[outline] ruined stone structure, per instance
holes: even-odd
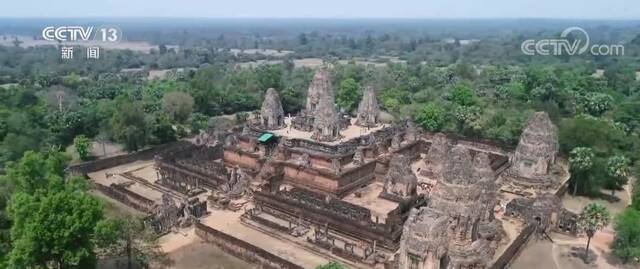
[[[554,126],[546,112],[536,112],[529,121],[521,136],[519,143],[513,156],[511,161],[512,165],[508,173],[514,177],[514,183],[529,187],[548,187],[551,183],[551,167],[555,164],[556,156],[559,150],[557,134],[557,128]]]
[[[412,120],[408,119],[407,121],[406,119],[406,126],[404,140],[408,142],[411,142],[419,140],[422,134],[422,132],[417,128],[415,124]]]
[[[332,82],[331,82],[328,70],[323,68],[317,71],[308,89],[305,109],[299,112],[295,118],[291,122],[293,128],[304,131],[311,131],[315,130],[315,119],[317,107],[319,106],[321,100],[327,96],[332,96],[329,98],[333,98]]]
[[[328,69],[320,68],[316,73],[308,89],[307,96],[306,105],[306,109],[310,114],[315,114],[316,109],[319,105],[321,100],[326,96],[330,95],[331,97],[334,94],[330,77]]]
[[[445,135],[441,133],[437,133],[437,134],[433,136],[425,161],[426,166],[425,169],[421,170],[421,175],[434,179],[441,179],[445,161],[447,157],[447,155],[451,148],[451,143]]]
[[[303,131],[309,132],[313,132],[312,138],[319,141],[333,141],[340,138],[340,130],[346,128],[350,124],[349,119],[342,116],[338,111],[336,107],[333,87],[330,79],[329,72],[325,69],[319,69],[315,75],[308,89],[306,105],[306,109],[300,112],[291,122],[293,128]]]
[[[155,232],[159,234],[163,234],[168,232],[174,227],[178,224],[181,214],[180,208],[176,205],[175,201],[167,194],[162,194],[162,203],[157,206],[152,215],[145,220],[146,225],[153,228]]]
[[[229,209],[235,211],[239,210],[247,201],[245,197],[250,191],[250,180],[249,175],[239,167],[228,168],[229,171],[224,171],[224,176],[226,180],[224,183],[220,184],[218,189],[214,190],[209,199],[215,205],[220,208]]]
[[[390,166],[384,181],[384,185],[383,190],[380,195],[381,197],[397,201],[401,201],[416,195],[417,182],[417,178],[410,167],[410,159],[403,155],[400,154],[393,156],[390,162]]]
[[[566,233],[574,236],[578,233],[577,224],[578,215],[563,208],[562,203],[560,198],[552,194],[547,193],[535,198],[517,198],[508,203],[506,207],[506,216],[523,220],[526,224],[534,225],[538,233],[547,233],[551,231]]]
[[[380,125],[377,117],[379,110],[372,87],[366,89],[355,119],[340,115],[336,108],[329,73],[322,68],[315,76],[310,86],[305,109],[292,118],[284,116],[278,94],[274,89],[267,90],[261,111],[247,124],[220,131],[202,133],[195,140],[195,144],[169,150],[157,156],[154,163],[157,174],[158,191],[170,193],[184,204],[178,205],[163,196],[163,203],[157,207],[151,199],[136,196],[124,185],[101,186],[106,192],[151,215],[146,221],[162,233],[182,223],[196,223],[204,237],[213,236],[216,241],[228,238],[223,232],[204,228],[221,222],[208,219],[199,222],[194,219],[205,216],[208,204],[213,216],[221,210],[243,211],[220,227],[227,227],[229,222],[279,238],[285,243],[292,238],[306,249],[360,268],[396,265],[401,269],[466,269],[485,268],[508,263],[510,253],[517,253],[517,245],[514,251],[496,253],[500,244],[512,244],[514,238],[524,243],[533,229],[543,234],[550,230],[575,234],[575,215],[563,208],[550,189],[537,189],[538,196],[528,196],[503,190],[503,186],[512,182],[527,186],[547,186],[555,174],[549,172],[558,150],[555,128],[545,113],[536,113],[523,133],[520,144],[509,161],[508,151],[490,144],[442,134],[426,135],[409,120]],[[524,226],[526,233],[504,236],[503,225],[516,225],[516,233]],[[257,251],[250,244],[251,238],[244,238],[241,249]],[[503,209],[498,204],[507,205],[505,214],[497,219],[493,212]],[[205,201],[196,200],[205,192],[211,196]],[[510,217],[509,224],[501,221]]]
[[[186,199],[183,203],[184,205],[183,216],[190,216],[196,218],[200,218],[204,216],[208,213],[207,210],[207,202],[205,201],[200,201],[198,197],[193,197],[195,198],[190,198]]]
[[[218,144],[214,147],[190,145],[190,146],[169,151],[155,157],[155,165],[157,173],[157,183],[182,193],[189,195],[195,195],[203,191],[203,187],[214,188],[225,180],[219,176],[224,169],[224,165],[219,160],[222,156],[222,145]]]
[[[284,113],[280,99],[280,98],[276,90],[272,88],[269,88],[266,93],[264,101],[263,101],[260,113],[261,122],[260,123],[263,128],[267,130],[278,129],[284,127]]]
[[[378,125],[379,106],[375,94],[373,87],[367,86],[364,90],[362,99],[358,105],[356,123],[357,125],[365,127],[372,127]]]
[[[321,141],[333,141],[340,138],[340,128],[341,130],[340,118],[336,108],[335,101],[333,95],[327,92],[326,94],[321,96],[315,111],[313,134],[312,138]]]
[[[450,156],[444,165],[443,177],[436,185],[426,207],[413,210],[405,225],[401,242],[398,263],[400,268],[415,268],[419,269],[434,268],[486,268],[491,260],[504,233],[500,221],[494,218],[493,209],[496,203],[496,192],[495,181],[496,177],[492,172],[487,156],[483,153],[479,153],[472,159],[470,152],[462,146],[455,146],[451,151]]]

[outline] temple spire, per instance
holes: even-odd
[[[360,126],[367,127],[373,127],[377,125],[378,121],[379,108],[373,87],[367,86],[364,90],[362,99],[359,104],[357,114],[356,124]]]
[[[266,93],[265,98],[262,104],[261,111],[261,121],[260,123],[262,127],[268,130],[278,129],[284,127],[284,113],[280,99],[278,94],[276,90],[272,88],[269,88]]]

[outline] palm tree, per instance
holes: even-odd
[[[587,257],[591,238],[595,235],[595,232],[602,229],[607,226],[610,220],[610,214],[608,210],[605,206],[596,203],[592,203],[585,206],[580,215],[578,221],[579,226],[585,231],[588,237],[588,241],[585,250],[585,254],[584,259],[588,258]]]
[[[614,197],[615,195],[615,191],[617,188],[621,188],[628,182],[627,178],[630,172],[629,169],[629,160],[625,156],[621,155],[616,155],[608,159],[607,166],[608,185],[611,187],[611,196]]]
[[[573,194],[575,197],[578,187],[578,183],[580,180],[585,181],[589,170],[593,167],[594,154],[592,148],[581,147],[577,147],[571,150],[569,159],[570,165],[570,169],[572,173],[573,185]]]

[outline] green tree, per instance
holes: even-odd
[[[570,153],[569,161],[570,165],[571,175],[571,180],[573,187],[573,195],[575,196],[577,193],[579,183],[587,181],[588,173],[592,168],[594,164],[594,154],[592,149],[583,147],[575,147]]]
[[[95,263],[92,238],[95,225],[102,217],[102,207],[98,201],[81,190],[75,189],[70,185],[59,191],[47,191],[41,190],[32,195],[20,192],[12,196],[8,212],[13,222],[11,233],[13,248],[9,254],[9,268],[66,268],[92,268]]]
[[[472,89],[468,86],[464,84],[456,84],[451,91],[450,96],[450,100],[456,104],[460,106],[471,106],[475,104],[475,95]]]
[[[141,148],[146,144],[148,136],[146,128],[145,114],[141,103],[126,100],[119,102],[119,108],[113,116],[111,123],[115,138],[120,142],[124,143],[126,149],[130,151],[135,151]]]
[[[498,86],[496,89],[496,97],[500,98],[500,100],[506,100],[504,101],[515,100],[526,101],[527,97],[524,84],[518,81],[514,81],[507,84]]]
[[[481,109],[477,106],[457,106],[454,111],[454,115],[458,123],[458,133],[463,134],[461,135],[475,136],[481,133],[483,128],[481,120]]]
[[[177,133],[173,126],[165,115],[157,115],[151,131],[152,139],[153,144],[162,144],[175,141],[177,140]]]
[[[626,263],[633,259],[640,259],[640,212],[632,208],[628,208],[616,217],[615,226],[614,226],[616,233],[612,247],[615,255],[621,258]]]
[[[567,153],[576,147],[588,147],[593,149],[593,151],[602,156],[612,155],[611,152],[619,148],[623,150],[629,146],[629,139],[624,132],[615,128],[607,121],[587,116],[577,116],[574,118],[566,119],[561,121],[559,127],[559,135],[560,149]]]
[[[9,189],[5,180],[0,179],[0,268],[6,268],[6,256],[11,249],[11,240],[10,235],[11,221],[8,216],[6,212],[6,208],[8,200],[9,193]]]
[[[64,169],[67,159],[64,155],[58,152],[53,152],[46,154],[30,151],[24,153],[23,157],[17,162],[8,164],[6,171],[6,178],[15,192],[23,192],[31,195],[40,189],[46,189],[51,181],[61,181],[64,173]]]
[[[632,202],[631,207],[635,209],[636,210],[640,211],[640,181],[636,180],[633,186],[632,191]]]
[[[387,111],[388,110],[390,112],[398,112],[399,109],[401,105],[399,100],[395,98],[390,97],[388,98],[383,98],[383,105]]]
[[[356,108],[362,96],[362,92],[358,83],[352,78],[347,78],[340,83],[338,88],[337,99],[337,104],[347,112],[351,112]]]
[[[454,66],[453,70],[452,70],[454,75],[463,79],[471,80],[471,79],[475,78],[476,74],[476,70],[475,70],[474,66],[471,65],[467,63],[459,63]]]
[[[585,250],[585,254],[584,258],[586,259],[588,254],[589,247],[591,238],[595,235],[596,232],[602,229],[607,226],[610,220],[610,214],[606,207],[602,205],[596,203],[592,203],[585,206],[579,216],[578,221],[579,226],[584,230],[588,238],[587,244]]]
[[[162,105],[164,112],[170,115],[171,119],[177,122],[182,122],[186,121],[189,117],[193,109],[194,103],[194,99],[187,93],[179,91],[175,91],[171,92],[165,93],[162,99]]]
[[[117,218],[115,219],[106,219],[98,222],[95,228],[95,241],[96,245],[101,251],[103,255],[118,257],[124,256],[127,260],[127,269],[133,268],[134,262],[139,266],[147,267],[152,259],[156,259],[161,257],[161,252],[156,240],[157,236],[153,232],[146,229],[143,223],[140,219],[125,219]]]
[[[631,89],[636,77],[635,72],[631,66],[627,63],[618,62],[609,65],[605,69],[604,76],[607,80],[608,84],[615,90],[624,94],[628,94],[632,91]]]
[[[425,129],[434,132],[440,131],[444,124],[445,116],[446,115],[444,109],[439,106],[435,104],[431,103],[426,105],[420,113],[416,117],[417,122]]]
[[[618,122],[623,123],[628,126],[630,130],[635,130],[640,131],[638,129],[640,126],[640,95],[630,100],[627,100],[621,103],[616,105],[616,109],[613,112],[613,117],[614,121]]]
[[[268,88],[281,89],[283,84],[282,80],[283,74],[283,65],[279,64],[275,65],[270,65],[259,65],[255,70],[255,75],[258,82],[258,90],[266,91]]]
[[[611,194],[613,197],[615,194],[615,190],[621,189],[628,182],[628,178],[630,171],[630,162],[625,156],[621,155],[616,155],[608,159],[606,168],[607,172],[606,174],[607,176],[606,186],[611,189],[612,193]]]
[[[89,152],[91,144],[91,142],[89,138],[88,138],[84,135],[79,135],[74,138],[74,139],[73,143],[76,151],[80,157],[81,160],[87,160],[89,156]]]
[[[200,113],[193,113],[190,118],[189,120],[190,124],[190,131],[192,134],[196,134],[201,130],[206,130],[208,127],[208,123],[209,119],[210,118],[205,115]]]
[[[613,98],[609,95],[604,93],[594,92],[590,92],[585,95],[581,100],[581,105],[584,111],[594,116],[599,116],[612,108]]]

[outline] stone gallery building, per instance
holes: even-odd
[[[534,113],[515,151],[490,143],[437,134],[424,133],[409,120],[380,123],[380,110],[373,87],[365,87],[355,118],[340,112],[336,107],[333,82],[329,70],[323,68],[318,70],[309,86],[305,108],[293,117],[285,117],[277,89],[267,89],[261,109],[244,123],[225,130],[209,131],[197,136],[193,144],[163,152],[155,158],[156,184],[189,198],[206,195],[211,214],[206,218],[215,219],[222,212],[239,212],[235,221],[242,226],[274,240],[285,241],[294,249],[300,249],[342,262],[353,268],[371,268],[375,267],[413,269],[440,268],[503,268],[532,233],[552,230],[575,234],[575,216],[561,207],[558,197],[566,185],[568,172],[558,156],[557,130],[545,112]],[[269,257],[268,250],[250,246],[261,242],[244,242],[239,245],[258,253],[246,259],[254,262]],[[203,219],[196,225],[197,229],[217,230],[213,222]],[[229,241],[235,235],[217,231],[204,233]],[[295,268],[297,260],[279,261],[280,267]]]

